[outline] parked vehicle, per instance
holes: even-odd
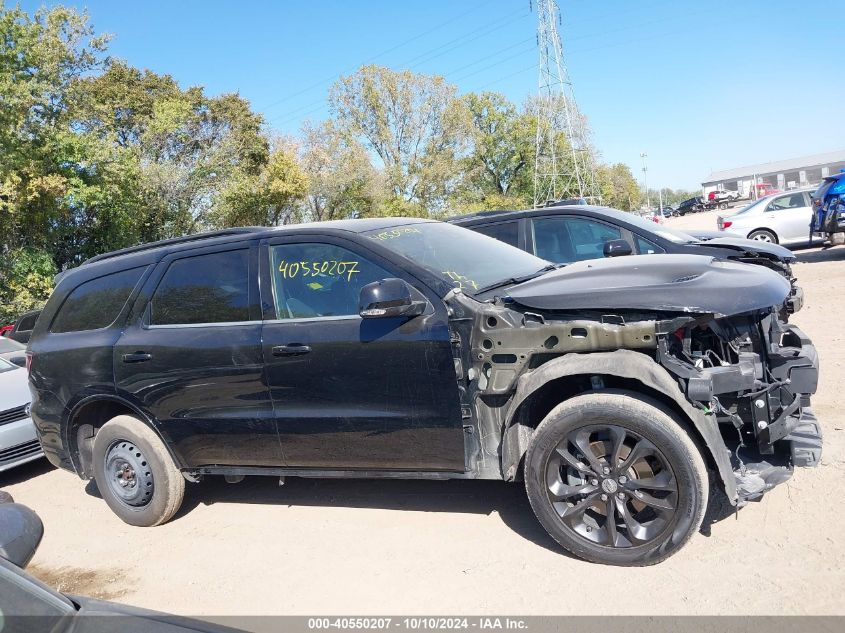
[[[730,216],[718,216],[716,225],[720,231],[758,241],[785,245],[806,244],[809,240],[809,228],[813,213],[811,203],[809,190],[800,190],[787,193],[776,194],[756,201]]]
[[[560,206],[522,211],[494,211],[463,215],[447,220],[453,223],[501,240],[544,259],[561,264],[616,255],[647,254],[695,254],[760,265],[774,270],[789,280],[793,287],[780,315],[785,320],[803,306],[803,291],[795,285],[791,267],[796,258],[790,250],[775,244],[764,245],[749,240],[725,236],[716,232],[702,239],[651,221],[633,214],[605,207],[581,206]]]
[[[25,345],[14,340],[3,337],[0,340],[0,358],[4,359],[12,363],[21,367],[25,367],[25,353],[26,347]]]
[[[689,213],[693,213],[701,211],[705,209],[705,203],[703,197],[699,196],[696,196],[680,202],[675,209],[680,217]]]
[[[764,197],[778,193],[782,192],[769,183],[765,182],[763,183],[758,183],[756,186],[756,194],[758,199]]]
[[[829,239],[832,245],[840,245],[845,243],[845,170],[835,175],[826,177],[815,192],[811,196],[813,204],[813,211],[810,235]]]
[[[33,310],[25,313],[20,316],[15,323],[12,328],[5,333],[6,337],[17,341],[26,344],[29,340],[32,330],[40,313],[40,310]]]
[[[14,324],[10,325],[4,325],[0,326],[0,337],[5,337],[8,332],[14,329]]]
[[[42,457],[42,452],[30,414],[30,402],[31,398],[27,380],[27,371],[1,358],[0,359],[0,472],[4,471]]]
[[[23,571],[37,550],[44,533],[43,525],[37,514],[27,507],[13,502],[9,495],[7,499],[0,499],[0,615],[0,624],[4,625],[3,631],[49,631],[53,633],[100,633],[107,631],[158,633],[238,633],[233,629],[199,620],[166,614],[76,595],[68,595],[57,592]]]
[[[765,267],[692,255],[612,258],[558,266],[502,242],[451,224],[417,219],[383,218],[264,228],[241,228],[145,245],[93,258],[62,277],[37,323],[28,348],[34,419],[49,461],[95,482],[109,508],[131,525],[150,526],[168,521],[181,505],[186,484],[210,475],[249,475],[524,480],[530,502],[542,526],[566,549],[588,560],[619,565],[653,564],[676,552],[699,528],[709,495],[718,491],[740,506],[788,478],[794,466],[816,466],[821,452],[820,429],[809,407],[818,379],[818,359],[811,341],[797,328],[777,320],[774,308],[790,294],[789,281]]]

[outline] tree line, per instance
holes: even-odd
[[[329,117],[305,124],[297,135],[279,136],[238,93],[209,96],[200,86],[181,87],[172,77],[142,70],[108,55],[109,37],[96,33],[86,14],[61,6],[29,12],[0,6],[0,322],[10,321],[19,313],[43,302],[52,290],[52,276],[95,255],[134,244],[218,228],[243,225],[272,225],[355,217],[390,216],[440,217],[466,211],[497,208],[524,208],[532,204],[536,120],[532,101],[517,106],[497,92],[458,94],[457,88],[440,77],[370,65],[336,81],[328,93]],[[603,203],[625,210],[639,208],[645,197],[627,166],[598,164],[597,171]]]

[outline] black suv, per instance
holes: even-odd
[[[794,466],[814,466],[820,457],[820,431],[808,405],[819,375],[815,349],[799,329],[779,322],[773,308],[789,293],[789,282],[766,268],[690,255],[637,256],[576,263],[564,269],[502,242],[447,223],[394,218],[330,222],[273,229],[243,228],[146,245],[94,258],[63,276],[38,321],[29,346],[33,417],[49,461],[95,482],[107,504],[126,522],[143,527],[164,523],[180,508],[186,484],[210,475],[336,476],[523,480],[538,520],[561,545],[587,560],[628,565],[656,563],[679,549],[699,527],[713,485],[739,506],[788,478]]]
[[[764,266],[777,272],[790,281],[792,289],[780,312],[783,321],[803,306],[804,291],[795,285],[791,265],[796,259],[794,253],[780,245],[727,236],[718,232],[701,232],[698,238],[633,214],[606,207],[564,204],[519,211],[505,210],[485,211],[453,217],[447,221],[501,240],[552,262],[562,264],[603,257],[637,254],[696,254]]]

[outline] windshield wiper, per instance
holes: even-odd
[[[474,294],[480,294],[506,285],[523,283],[524,282],[535,278],[545,273],[559,268],[565,265],[562,264],[550,264],[531,274],[519,277],[513,277],[491,283],[476,290]]]

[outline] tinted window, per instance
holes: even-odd
[[[506,243],[514,246],[518,246],[518,222],[507,222],[472,228],[478,232]]]
[[[244,249],[185,258],[173,261],[156,289],[151,305],[151,325],[162,325],[249,321],[249,281],[248,250]]]
[[[72,291],[62,305],[52,324],[51,331],[57,333],[98,329],[111,325],[121,311],[145,269],[140,267],[104,276],[85,282]]]
[[[604,243],[610,240],[621,239],[621,233],[618,228],[583,218],[558,217],[539,218],[532,220],[536,256],[558,263],[566,263],[603,257]]]
[[[270,247],[274,299],[278,319],[358,315],[358,301],[361,288],[368,283],[395,276],[379,266],[351,251],[337,245],[314,243],[295,243]]]
[[[653,243],[641,237],[634,235],[634,237],[637,247],[638,254],[660,254],[665,253],[665,250]]]
[[[39,315],[39,313],[35,313],[21,318],[16,328],[16,331],[30,331],[33,329]]]

